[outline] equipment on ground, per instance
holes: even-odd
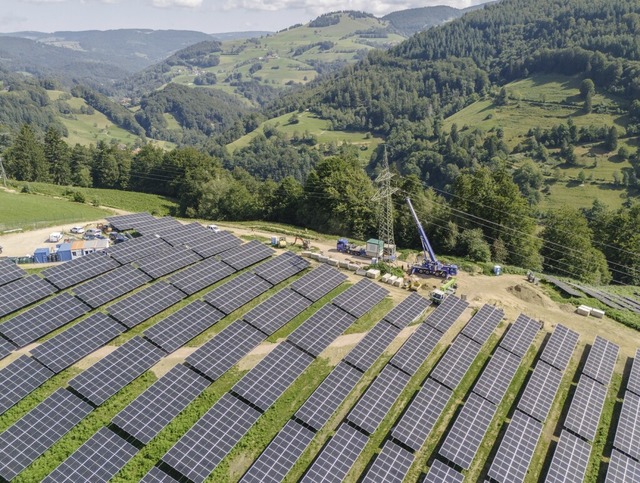
[[[349,243],[348,239],[344,238],[340,238],[337,242],[336,248],[338,252],[345,253],[352,255],[358,256],[365,257],[367,256],[366,252],[366,248],[363,246],[358,246],[352,243]]]
[[[439,289],[433,290],[430,294],[430,300],[436,304],[442,303],[450,294],[455,294],[457,287],[457,278],[452,278],[447,281],[443,283]]]
[[[423,249],[423,259],[422,264],[411,266],[411,274],[417,273],[434,275],[445,278],[457,275],[458,271],[457,265],[453,264],[444,264],[438,260],[432,248],[425,232],[412,205],[410,198],[407,197],[406,200],[411,212],[417,227]]]

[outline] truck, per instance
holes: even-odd
[[[358,246],[352,243],[349,243],[348,239],[344,238],[340,238],[337,242],[336,248],[338,252],[345,253],[352,255],[364,257],[368,256],[367,255],[365,246]]]
[[[455,294],[457,287],[457,279],[454,277],[448,280],[441,285],[439,289],[433,290],[430,294],[430,299],[433,303],[438,305],[444,301],[450,294]]]

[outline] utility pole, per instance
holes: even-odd
[[[382,169],[375,181],[378,185],[378,189],[372,200],[378,202],[378,233],[379,239],[383,241],[383,247],[389,252],[388,255],[395,256],[395,246],[393,222],[393,201],[392,196],[398,189],[391,186],[391,180],[394,175],[390,171],[387,156],[386,146],[385,144]]]

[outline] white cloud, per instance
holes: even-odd
[[[201,6],[204,0],[152,0],[152,4],[156,7],[163,7],[161,8],[174,7],[197,8]]]

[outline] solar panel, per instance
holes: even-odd
[[[426,324],[422,324],[407,340],[390,361],[389,363],[410,375],[414,375],[434,349],[440,340],[443,334],[434,328]]]
[[[637,349],[635,355],[634,360],[627,384],[627,390],[632,392],[640,396],[640,349]]]
[[[351,325],[355,322],[355,318],[347,313],[331,304],[327,304],[309,318],[287,338],[292,343],[316,357],[325,349],[341,334]],[[300,296],[295,294],[305,300]]]
[[[465,326],[462,331],[463,334],[482,345],[487,341],[500,322],[504,317],[504,312],[496,307],[489,305],[484,305],[469,321]]]
[[[541,422],[545,421],[548,415],[560,385],[562,378],[562,373],[548,364],[542,361],[538,361],[531,377],[517,405],[518,409]]]
[[[455,389],[462,380],[480,351],[481,345],[474,341],[460,334],[452,344],[432,372],[431,377],[440,382],[451,389]]]
[[[60,388],[48,397],[10,427],[0,434],[0,478],[9,481],[19,474],[93,410],[91,406],[65,389]]]
[[[392,366],[387,365],[369,387],[362,397],[351,411],[347,417],[348,420],[368,433],[371,434],[375,431],[409,382],[410,376]]]
[[[249,272],[245,272],[217,287],[206,295],[205,294],[204,300],[227,315],[236,310],[271,288],[270,284],[259,277]]]
[[[385,289],[374,282],[366,278],[361,280],[339,295],[332,300],[333,304],[339,307],[357,318],[361,317],[386,297],[389,292]]]
[[[104,402],[159,361],[165,353],[140,337],[134,337],[92,366],[69,381],[69,386],[75,390],[97,406]]]
[[[340,362],[316,389],[296,413],[295,417],[308,425],[318,431],[325,425],[332,415],[355,387],[362,375],[359,371],[341,362]]]
[[[241,270],[268,258],[276,252],[273,249],[256,240],[254,240],[242,245],[231,248],[219,254],[220,259],[237,270]]]
[[[105,274],[88,281],[74,288],[73,291],[76,296],[94,309],[99,307],[121,296],[129,293],[152,280],[148,275],[130,265],[124,265]]]
[[[17,347],[7,340],[1,337],[0,338],[0,359],[4,358],[5,357],[10,354],[13,350],[17,349]]]
[[[344,361],[364,372],[368,370],[380,356],[400,332],[402,330],[384,320],[377,323],[354,348],[347,355],[344,359]]]
[[[162,458],[161,460],[195,483],[202,483],[235,445],[246,433],[257,420],[261,413],[227,392],[216,403]]]
[[[321,265],[297,280],[290,285],[290,289],[294,290],[314,302],[318,300],[326,295],[345,281],[348,277],[344,274],[333,268],[327,265]]]
[[[144,336],[169,353],[174,351],[192,339],[212,326],[225,316],[221,312],[200,300],[196,300],[185,306],[154,325],[144,332]]]
[[[21,355],[15,360],[0,370],[0,404],[0,414],[2,414],[54,375],[53,373],[35,360],[25,355]]]
[[[113,432],[103,426],[96,433],[44,479],[42,483],[58,483],[83,481],[100,482],[108,482],[137,453],[138,449]]]
[[[589,441],[593,441],[596,435],[597,429],[607,392],[607,388],[587,377],[581,376],[568,413],[564,423],[564,427],[583,437]]]
[[[158,253],[170,247],[170,245],[161,239],[154,236],[144,236],[128,240],[125,242],[110,247],[105,251],[108,255],[122,264],[127,264]]]
[[[425,322],[443,333],[450,329],[456,321],[462,314],[467,307],[468,303],[452,295],[450,295],[425,319]]]
[[[240,481],[247,483],[272,483],[281,482],[297,461],[305,450],[315,435],[312,431],[290,419],[283,428],[271,442],[260,456],[254,463]]]
[[[159,468],[154,466],[146,474],[140,481],[140,483],[178,483],[178,481],[170,476]]]
[[[120,263],[103,253],[96,252],[91,254],[80,257],[51,268],[45,269],[42,273],[45,279],[57,287],[58,289],[63,290],[71,286],[85,281],[119,267]]]
[[[526,354],[538,333],[541,328],[541,324],[537,321],[530,318],[521,313],[516,320],[509,328],[506,334],[500,343],[501,347],[522,358]]]
[[[619,416],[617,429],[614,442],[614,446],[623,452],[639,461],[640,459],[640,396],[634,394],[627,391],[625,395],[620,416]]]
[[[239,361],[265,339],[266,335],[242,321],[238,320],[232,323],[213,338],[205,343],[186,359],[186,363],[213,380],[217,379]]]
[[[109,342],[125,330],[123,326],[104,314],[98,312],[53,337],[30,351],[33,357],[52,371],[58,373]]]
[[[411,453],[390,441],[387,441],[371,467],[364,477],[361,483],[377,483],[381,482],[390,483],[402,483],[413,462],[413,456]]]
[[[19,347],[23,347],[49,333],[63,326],[91,310],[88,306],[68,293],[61,293],[46,301],[29,309],[10,319],[0,325],[0,333]]]
[[[341,482],[344,478],[364,448],[368,441],[368,437],[349,425],[342,423],[335,434],[324,448],[301,480],[302,483],[333,482]]]
[[[303,371],[313,362],[313,358],[286,342],[280,344],[233,386],[232,391],[265,411],[271,406]]]
[[[564,372],[573,354],[579,338],[579,334],[558,323],[555,329],[544,349],[540,358],[551,365]]]
[[[285,288],[264,301],[245,314],[243,319],[266,334],[271,335],[310,306],[311,302],[295,292]]]
[[[488,473],[490,477],[502,483],[517,483],[524,482],[531,460],[542,431],[542,424],[534,419],[516,410],[512,417],[502,441]]]
[[[407,326],[420,317],[425,310],[431,305],[430,301],[419,295],[415,292],[413,292],[387,314],[383,319],[401,329]]]
[[[591,348],[586,362],[582,372],[588,376],[604,385],[608,385],[611,379],[616,363],[619,351],[619,347],[615,344],[597,335]]]
[[[26,276],[26,272],[10,260],[0,260],[0,286],[17,280]]]
[[[0,287],[0,317],[1,317],[23,308],[48,296],[56,292],[56,288],[48,282],[36,275],[30,275],[7,284]]]
[[[191,250],[183,247],[169,247],[161,252],[144,258],[137,263],[139,269],[155,279],[162,277],[187,266],[202,260],[201,257]]]
[[[185,294],[180,291],[171,285],[163,281],[158,281],[126,298],[119,301],[107,308],[108,313],[117,320],[128,328],[132,328],[145,321],[185,298]]]
[[[510,385],[518,369],[520,362],[518,357],[498,346],[491,359],[473,388],[473,392],[483,397],[496,405],[500,404]]]
[[[179,414],[190,403],[203,392],[209,384],[208,380],[179,363],[147,389],[112,419],[112,423],[146,445]]]
[[[545,481],[548,483],[582,483],[585,478],[591,450],[591,446],[587,442],[563,429],[547,475]]]
[[[438,460],[434,460],[425,478],[423,483],[462,483],[464,479],[464,475],[449,467]]]
[[[615,449],[613,448],[607,471],[606,483],[627,483],[640,481],[640,463],[624,455]]]
[[[227,277],[235,273],[235,270],[226,264],[213,258],[209,258],[193,265],[173,275],[169,278],[169,282],[187,294],[191,295],[210,286]]]
[[[455,421],[438,453],[464,469],[469,469],[497,409],[496,405],[471,392]]]
[[[289,252],[284,252],[283,254],[256,267],[253,272],[273,285],[275,285],[293,276],[309,267],[310,263],[299,256]]]
[[[450,399],[452,394],[451,390],[429,378],[412,401],[405,412],[392,431],[393,438],[409,447],[417,452],[424,444]]]
[[[108,217],[106,219],[116,231],[124,231],[132,229],[136,224],[146,222],[155,219],[153,216],[146,212],[141,212],[143,213],[138,213]]]

